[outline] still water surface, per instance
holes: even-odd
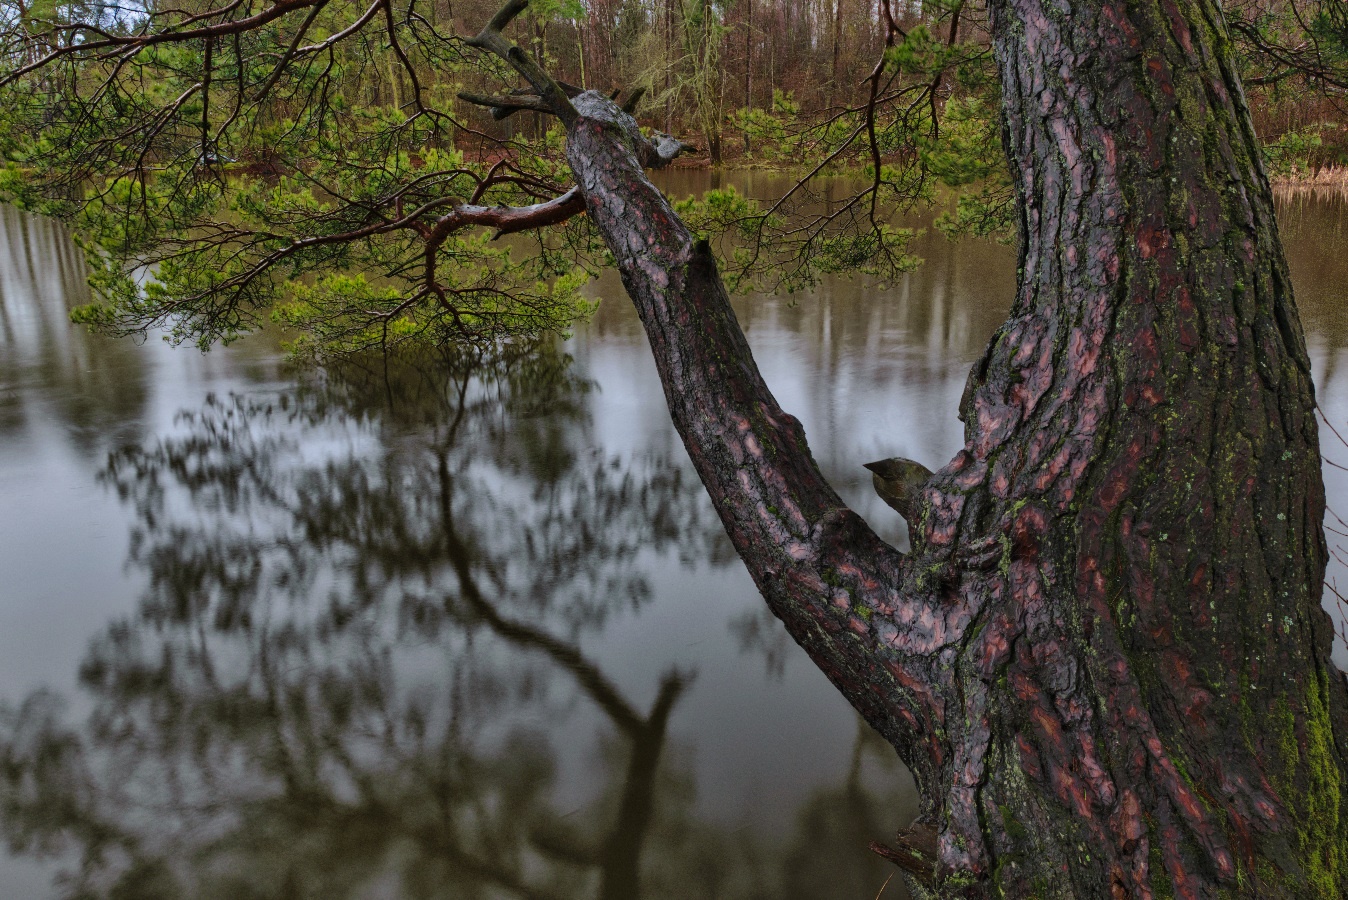
[[[569,341],[474,358],[451,354],[403,361],[393,370],[323,377],[290,373],[272,335],[207,353],[89,335],[67,324],[67,309],[86,295],[78,258],[55,225],[0,208],[0,828],[0,897],[875,898],[891,872],[864,849],[914,816],[910,779],[769,617],[732,552],[671,428],[642,333],[616,279],[600,281],[601,311]],[[803,420],[816,457],[843,497],[884,535],[903,543],[902,523],[872,494],[862,462],[896,453],[939,467],[961,444],[955,409],[968,366],[1005,313],[1015,278],[1011,248],[930,237],[916,248],[928,263],[891,289],[839,278],[796,300],[750,296],[736,305],[759,362],[783,406]],[[1322,403],[1331,422],[1348,423],[1348,210],[1339,199],[1284,202],[1281,216]],[[1331,503],[1348,510],[1348,480],[1329,468]],[[704,186],[695,173],[674,176],[673,193]],[[1348,465],[1329,434],[1326,456]]]

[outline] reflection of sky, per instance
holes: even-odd
[[[1284,201],[1279,208],[1279,219],[1308,345],[1319,405],[1330,427],[1321,426],[1321,444],[1326,464],[1323,469],[1329,508],[1327,539],[1332,552],[1326,580],[1348,597],[1348,531],[1334,514],[1348,521],[1348,469],[1348,449],[1338,436],[1348,439],[1348,197],[1334,196],[1314,202],[1298,199]],[[1340,641],[1336,647],[1336,662],[1348,670],[1348,650]],[[1328,596],[1325,601],[1338,622],[1335,598]]]
[[[962,425],[955,416],[968,370],[1006,310],[1013,290],[1014,251],[983,240],[954,245],[935,235],[919,238],[914,250],[928,262],[887,289],[864,280],[829,279],[809,296],[737,298],[736,307],[757,361],[780,404],[803,422],[814,456],[845,500],[885,536],[901,538],[904,525],[872,491],[864,462],[896,455],[913,458],[938,469],[962,446]],[[596,435],[605,447],[633,447],[677,440],[669,425],[661,389],[643,335],[614,275],[609,273],[594,289],[603,302],[592,326],[579,330],[572,349],[583,370],[599,384],[605,397],[596,410]]]
[[[68,322],[68,307],[87,298],[80,260],[55,226],[26,218],[9,207],[0,210],[0,371],[0,568],[8,578],[0,603],[0,681],[9,697],[46,685],[62,690],[72,687],[75,670],[93,628],[111,616],[129,611],[136,591],[124,571],[126,518],[115,498],[94,483],[93,474],[111,448],[171,430],[178,412],[199,407],[207,392],[259,391],[270,382],[278,387],[279,353],[251,342],[208,354],[172,349],[159,340],[115,341],[93,337]]]
[[[41,686],[68,699],[71,722],[84,717],[91,701],[75,681],[90,644],[113,620],[132,615],[145,588],[145,571],[126,563],[131,510],[95,478],[109,452],[126,445],[151,446],[188,428],[178,414],[200,410],[208,395],[269,399],[286,386],[279,355],[265,336],[206,354],[149,341],[113,341],[68,325],[66,309],[85,296],[73,255],[55,269],[7,264],[0,348],[0,567],[10,582],[0,596],[0,699],[13,704]],[[731,621],[763,609],[751,582],[738,564],[689,563],[676,552],[645,551],[637,561],[654,593],[638,613],[618,613],[600,631],[583,635],[579,644],[638,710],[649,710],[661,676],[671,667],[698,673],[673,714],[668,753],[693,767],[694,809],[700,819],[732,829],[748,826],[769,841],[786,839],[797,827],[797,810],[814,792],[838,783],[850,763],[857,718],[804,656],[788,655],[781,676],[771,676],[758,654],[741,652]],[[583,327],[572,344],[579,376],[599,383],[584,402],[596,460],[671,456],[687,468],[628,305],[608,303],[620,326],[609,336]],[[535,722],[559,751],[555,806],[563,811],[592,802],[608,774],[598,764],[602,717],[574,699],[568,708]],[[791,333],[808,307],[765,306],[762,323],[750,331],[765,342],[760,353],[788,403],[824,409],[846,388],[802,376],[815,363],[810,336]],[[317,465],[327,458],[376,452],[368,428],[310,428],[292,460],[297,465]],[[6,247],[17,260],[51,258],[60,245],[56,228],[6,212],[0,218]],[[50,865],[0,856],[0,896],[44,896]],[[504,476],[486,459],[473,468],[491,476],[500,503],[523,504],[532,490],[527,478]],[[442,648],[399,651],[398,665],[408,684],[436,672]],[[191,510],[178,495],[168,508],[177,520],[210,528],[212,509]],[[862,843],[857,853],[884,876],[884,866],[866,854]],[[557,687],[563,697],[575,688],[564,677]],[[807,415],[812,434],[823,428]],[[881,795],[894,790],[892,773]],[[314,597],[325,590],[321,576]]]
[[[10,702],[44,685],[80,702],[74,678],[90,638],[135,609],[144,573],[126,567],[128,511],[93,477],[109,451],[126,443],[150,443],[179,429],[178,412],[199,409],[209,393],[269,396],[286,387],[277,350],[263,338],[202,356],[193,350],[91,337],[66,323],[67,304],[84,296],[75,259],[53,229],[2,210],[0,216],[0,406],[0,569],[8,579],[0,597],[0,681]],[[736,304],[765,377],[784,408],[802,419],[819,463],[843,496],[884,535],[902,540],[902,524],[872,491],[862,462],[893,455],[911,456],[934,468],[946,462],[962,442],[955,411],[969,366],[1006,310],[1013,286],[1014,255],[1009,248],[925,237],[914,250],[928,262],[893,286],[831,279],[810,296],[741,298]],[[698,675],[671,720],[671,751],[692,753],[698,815],[730,827],[745,825],[784,836],[803,800],[846,768],[856,728],[853,714],[802,654],[788,653],[781,678],[767,677],[761,657],[740,651],[728,623],[762,608],[752,584],[740,565],[685,564],[671,552],[648,552],[638,559],[655,592],[639,613],[618,615],[579,643],[639,710],[649,710],[661,675],[673,665]],[[685,465],[639,325],[611,274],[594,288],[606,302],[569,343],[577,375],[598,385],[588,397],[586,432],[598,459],[670,456]],[[1291,207],[1283,225],[1325,415],[1348,437],[1348,217],[1343,208],[1325,205]],[[589,771],[597,743],[593,718],[569,716],[543,723],[560,752],[557,808],[587,803],[598,787]],[[370,452],[370,434],[339,429],[314,435],[301,453],[310,464],[333,455]],[[0,895],[37,896],[48,875],[40,866],[0,857]],[[1330,503],[1348,520],[1348,471],[1326,467]],[[497,479],[505,501],[526,499],[529,484]],[[1326,437],[1326,458],[1348,467],[1348,447],[1335,449]],[[1348,568],[1335,563],[1330,575],[1348,587]]]

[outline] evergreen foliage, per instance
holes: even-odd
[[[209,346],[278,320],[294,331],[297,352],[338,355],[404,341],[484,343],[510,335],[562,330],[592,308],[579,289],[607,260],[572,195],[560,132],[547,129],[504,65],[473,50],[465,40],[493,11],[495,1],[395,0],[194,0],[186,5],[0,1],[0,199],[65,220],[86,252],[98,300],[76,312],[75,319],[120,335],[164,328],[169,339]],[[836,0],[534,0],[522,22],[526,48],[575,88],[642,90],[641,121],[694,140],[709,158],[784,169],[802,179],[783,197],[747,197],[719,191],[679,207],[716,248],[732,285],[778,291],[808,287],[824,272],[860,272],[889,280],[921,262],[907,250],[913,231],[895,226],[898,217],[940,202],[948,207],[935,224],[947,233],[1010,237],[1014,204],[1002,155],[997,94],[985,6],[953,0],[910,6],[883,0],[852,5]],[[1348,82],[1348,16],[1341,0],[1258,0],[1229,11],[1272,173],[1285,176],[1348,161],[1348,135],[1338,103]],[[491,123],[459,95],[500,100]],[[500,206],[523,216],[502,227]]]

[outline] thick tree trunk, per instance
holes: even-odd
[[[933,483],[918,554],[938,567],[949,551],[985,535],[1008,544],[985,590],[995,599],[983,630],[961,656],[965,720],[986,709],[987,758],[1005,760],[978,785],[962,826],[948,810],[949,856],[1025,891],[1049,858],[1068,869],[1050,883],[1078,896],[1214,895],[1218,887],[1256,897],[1344,897],[1348,890],[1343,784],[1348,706],[1343,677],[1330,663],[1331,628],[1320,606],[1324,570],[1323,491],[1309,366],[1258,147],[1233,67],[1221,10],[1211,0],[1073,5],[1071,16],[1044,0],[1007,0],[993,5],[994,36],[1003,85],[1006,142],[1021,203],[1020,280],[1013,311],[972,376],[961,414],[968,424],[966,449]]]
[[[1319,606],[1324,564],[1323,497],[1311,376],[1264,177],[1218,7],[1207,0],[1095,0],[1068,8],[1038,0],[999,0],[992,11],[1006,103],[1006,142],[1022,203],[1020,283],[1013,311],[974,370],[965,399],[966,447],[926,485],[907,558],[880,540],[840,500],[815,467],[799,423],[780,409],[761,379],[706,247],[698,246],[640,169],[651,153],[630,118],[596,93],[576,98],[567,152],[593,219],[608,243],[648,333],[674,421],[733,541],[769,605],[819,666],[911,767],[924,795],[922,822],[936,833],[934,871],[916,850],[905,856],[918,884],[942,896],[1339,898],[1348,895],[1348,812],[1345,791],[1348,690],[1330,661],[1331,626]]]

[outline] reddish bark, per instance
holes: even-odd
[[[1323,496],[1310,371],[1257,149],[1218,8],[1208,0],[1093,0],[1067,8],[1041,0],[1000,0],[992,10],[1006,106],[1005,139],[1021,201],[1021,270],[1015,307],[972,374],[963,405],[966,447],[926,484],[908,557],[883,542],[840,500],[813,463],[801,425],[779,407],[761,378],[712,261],[641,171],[653,156],[630,117],[594,92],[574,98],[568,119],[568,159],[647,331],[674,422],[736,548],[769,604],[800,645],[911,767],[923,794],[923,825],[901,844],[921,848],[935,830],[935,871],[915,878],[944,897],[1341,897],[1348,894],[1348,814],[1344,798],[1348,689],[1329,659],[1331,627],[1319,604],[1324,565]],[[911,863],[931,857],[899,849]]]

